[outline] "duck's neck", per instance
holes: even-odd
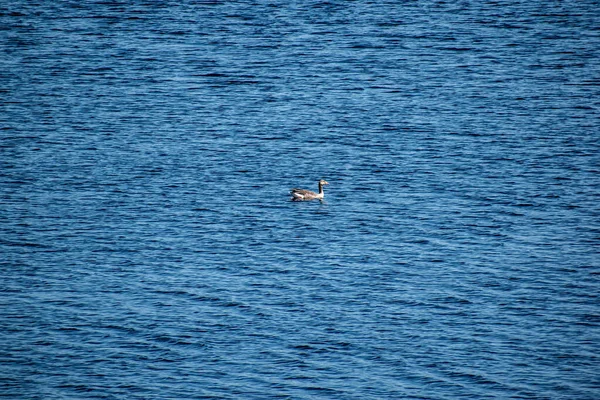
[[[324,194],[323,188],[323,184],[319,182],[318,186],[319,188],[319,194],[322,195]]]

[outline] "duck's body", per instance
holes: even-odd
[[[315,199],[322,200],[324,196],[323,186],[329,183],[324,180],[320,180],[318,185],[319,189],[318,193],[311,191],[303,189],[296,189],[298,188],[291,189],[290,193],[293,201],[302,201],[317,200]]]

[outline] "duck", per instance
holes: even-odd
[[[322,179],[318,183],[319,193],[317,193],[308,190],[295,188],[291,189],[290,193],[292,196],[291,201],[308,201],[317,199],[322,200],[324,196],[323,186],[330,184],[326,181]]]

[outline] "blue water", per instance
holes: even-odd
[[[0,396],[13,399],[487,399],[600,399],[600,15],[597,1],[329,1],[206,1],[3,2],[0,6],[0,274]],[[316,190],[319,178],[328,179],[324,202],[291,202],[287,193],[292,186]]]

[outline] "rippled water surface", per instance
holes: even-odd
[[[600,306],[600,18],[597,1],[330,1],[256,1],[105,2],[4,2],[0,7],[0,266],[0,396],[23,399],[207,399],[270,398],[309,399],[600,398]],[[315,190],[320,178],[329,180],[324,202],[290,202],[287,191],[294,186]]]

